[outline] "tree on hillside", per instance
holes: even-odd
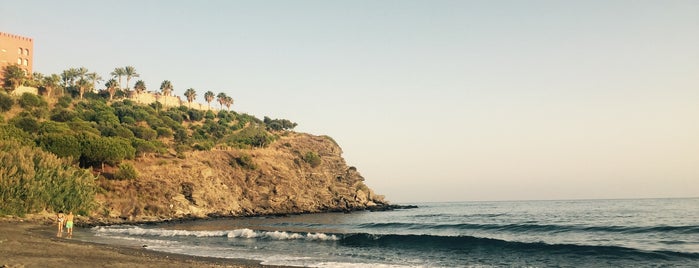
[[[99,165],[104,170],[104,164],[108,164],[113,166],[120,163],[123,159],[134,159],[136,151],[131,144],[129,140],[121,138],[109,137],[96,137],[88,138],[82,141],[82,152],[80,161],[83,166],[95,166]]]
[[[128,90],[129,86],[129,83],[131,78],[140,77],[140,75],[138,74],[133,66],[127,66],[123,68],[124,70],[124,74],[126,77],[126,87]]]
[[[224,101],[224,104],[227,108],[230,113],[230,108],[233,104],[234,101],[232,97],[228,96],[227,95]]]
[[[77,75],[80,79],[81,80],[85,80],[86,77],[88,73],[89,72],[87,68],[83,67],[81,67],[76,69]]]
[[[45,76],[43,79],[42,83],[41,83],[46,92],[47,96],[48,97],[52,97],[51,96],[55,89],[59,88],[61,79],[59,75],[55,74],[51,74],[50,76]]]
[[[166,96],[170,96],[173,90],[173,86],[171,82],[168,80],[164,80],[161,84],[160,89],[163,95]]]
[[[222,108],[224,104],[227,97],[228,96],[224,93],[222,92],[217,95],[217,101],[220,105],[222,111]]]
[[[86,79],[90,82],[92,86],[92,90],[96,90],[97,89],[97,85],[96,84],[102,81],[103,81],[101,76],[99,76],[96,72],[86,73]]]
[[[118,82],[121,86],[122,76],[126,75],[126,72],[124,68],[116,68],[109,74],[111,74],[113,78],[118,78]]]
[[[146,91],[146,86],[144,81],[143,80],[139,80],[135,83],[134,87],[134,91],[138,94],[142,93]]]
[[[24,84],[26,85],[24,86],[29,86],[39,88],[43,86],[43,80],[44,76],[43,74],[38,72],[34,72],[31,77],[30,79],[25,80]]]
[[[26,78],[26,74],[24,70],[18,65],[14,64],[15,65],[10,65],[5,67],[3,71],[3,75],[4,83],[5,87],[8,92],[12,92],[18,87],[22,85]]]
[[[196,96],[196,91],[192,88],[188,88],[184,93],[184,95],[186,96],[188,103],[190,109],[191,107],[191,103],[195,100]]]
[[[81,79],[77,81],[76,85],[78,88],[79,92],[79,96],[82,101],[84,94],[85,93],[87,89],[89,89],[92,85],[89,81],[84,79]]]
[[[209,110],[211,109],[210,104],[214,99],[215,94],[211,91],[207,91],[204,95],[204,97],[208,105]]]
[[[110,79],[105,85],[106,89],[109,94],[110,98],[108,99],[111,101],[116,92],[119,87],[119,86],[118,82],[114,79]]]
[[[75,81],[78,76],[78,74],[77,69],[73,68],[68,68],[70,69],[65,70],[61,73],[61,77],[63,84],[63,86],[67,88],[70,87],[75,86]]]

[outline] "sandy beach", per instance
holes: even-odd
[[[56,237],[56,227],[47,219],[0,218],[0,267],[143,267],[239,267],[243,268],[258,267],[276,267],[274,266],[264,266],[255,261],[232,259],[206,258],[156,252],[141,248],[124,247],[84,242],[76,239],[60,238]]]

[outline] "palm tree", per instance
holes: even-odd
[[[233,103],[234,102],[232,97],[228,96],[226,96],[224,104],[227,108],[230,113],[230,108]]]
[[[62,80],[65,87],[68,87],[75,86],[75,79],[77,78],[78,74],[78,73],[77,69],[73,68],[69,68],[69,69],[63,71],[61,75]]]
[[[29,86],[40,88],[38,87],[43,87],[43,80],[44,76],[43,74],[38,72],[34,72],[31,76],[31,77],[30,81],[24,83],[28,83],[31,85]]]
[[[186,96],[188,103],[190,109],[191,107],[191,103],[195,100],[196,96],[196,91],[192,88],[188,88],[184,93],[184,95]]]
[[[121,84],[122,78],[126,73],[125,69],[123,68],[115,68],[113,72],[109,73],[115,78],[118,78],[119,85]]]
[[[222,92],[217,95],[217,101],[220,105],[222,110],[223,103],[224,104],[227,97],[228,96],[224,93]]]
[[[139,80],[135,83],[134,87],[134,91],[138,94],[142,93],[146,91],[146,86],[144,81],[143,80]]]
[[[103,81],[101,76],[99,76],[96,72],[86,73],[87,80],[92,84],[92,89],[94,90],[98,87],[95,85],[99,82]]]
[[[168,96],[172,93],[173,89],[173,87],[172,83],[168,80],[164,80],[161,84],[160,89],[161,91],[164,96]]]
[[[27,77],[25,72],[19,65],[13,64],[15,65],[10,65],[5,67],[3,71],[4,82],[9,88],[8,92],[14,91],[15,89],[23,84]]]
[[[53,91],[60,86],[61,77],[59,75],[55,74],[50,74],[52,75],[43,77],[42,83],[44,88],[45,88],[47,95],[47,97],[50,97]]]
[[[84,80],[88,72],[89,72],[87,68],[83,67],[81,67],[76,69],[76,75],[80,77],[80,80]]]
[[[105,85],[106,88],[110,96],[110,101],[112,100],[119,86],[118,82],[114,79],[110,79]]]
[[[86,90],[91,86],[90,82],[84,79],[81,79],[77,81],[76,86],[77,86],[79,90],[79,94],[81,101],[83,98],[83,96]]]
[[[132,66],[127,66],[123,68],[124,71],[124,75],[126,76],[126,86],[127,90],[129,87],[129,83],[130,79],[135,77],[139,77],[141,76],[137,73],[136,72],[134,67]]]
[[[214,99],[215,94],[211,91],[207,91],[204,95],[204,97],[208,105],[209,110],[211,109],[210,104]]]

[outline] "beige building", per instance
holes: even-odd
[[[28,37],[21,36],[3,32],[0,32],[0,70],[4,69],[5,67],[13,64],[17,64],[23,69],[24,69],[28,76],[31,76],[33,69],[33,39]],[[0,72],[0,79],[2,79],[2,72]]]

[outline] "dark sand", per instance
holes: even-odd
[[[56,226],[48,219],[24,219],[0,217],[0,267],[239,267],[243,268],[258,267],[280,267],[261,265],[255,261],[247,260],[197,257],[151,251],[144,248],[139,248],[108,245],[85,242],[74,239],[56,237]]]

